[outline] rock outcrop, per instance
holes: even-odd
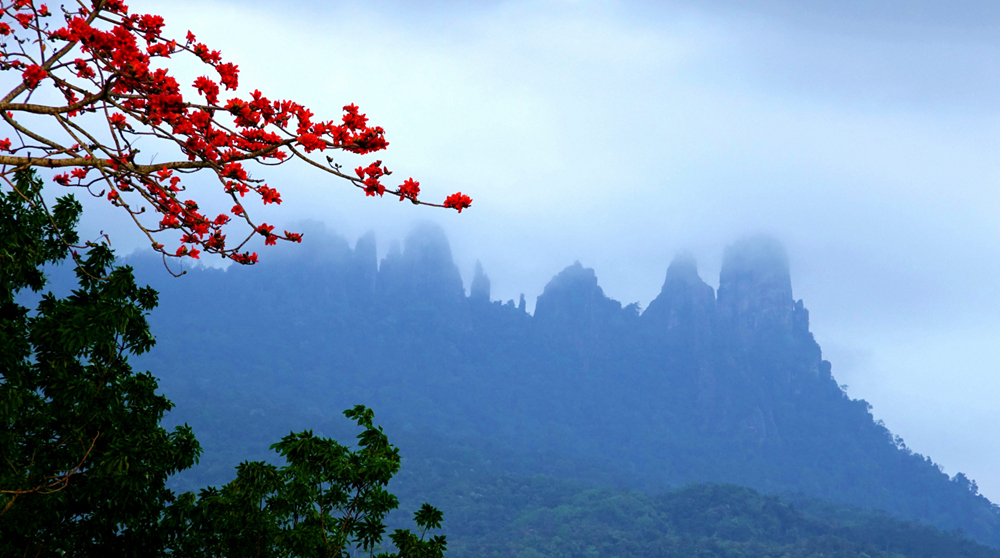
[[[612,321],[617,313],[621,312],[621,304],[605,296],[603,289],[599,286],[596,275],[593,269],[585,267],[578,261],[558,273],[546,286],[542,294],[537,298],[534,317],[540,327],[585,332],[593,332]]]
[[[720,278],[718,297],[719,326],[746,345],[765,340],[770,341],[790,336],[793,329],[794,304],[787,256],[782,246],[771,237],[757,236],[744,239],[726,248]]]
[[[361,237],[352,251],[345,243],[331,243],[330,260],[241,271],[200,270],[161,287],[163,304],[151,318],[159,343],[150,370],[164,378],[164,392],[177,402],[176,420],[184,422],[183,409],[210,409],[227,400],[235,411],[216,417],[223,421],[247,408],[271,408],[269,431],[258,425],[217,426],[226,448],[265,447],[274,439],[311,423],[296,410],[363,403],[377,409],[387,430],[421,433],[404,451],[443,447],[475,462],[454,469],[491,467],[505,474],[547,474],[658,491],[692,481],[730,482],[776,492],[796,492],[890,512],[951,530],[959,527],[980,541],[1000,546],[1000,514],[987,499],[970,491],[968,482],[952,481],[928,459],[898,445],[890,432],[872,417],[867,402],[851,399],[839,388],[809,329],[809,314],[801,300],[794,300],[787,255],[779,243],[766,237],[749,237],[726,249],[717,293],[699,277],[694,258],[681,254],[670,264],[660,293],[642,314],[606,296],[594,271],[577,262],[558,273],[539,295],[533,316],[526,313],[526,301],[490,301],[490,280],[478,265],[468,296],[441,229],[423,226],[390,250],[376,271],[374,236]],[[195,316],[227,316],[238,324],[266,324],[266,333],[252,338],[221,328],[207,344]],[[231,397],[212,396],[192,387],[208,377],[241,390]],[[421,474],[435,475],[436,450],[428,450],[424,465]],[[202,461],[222,471],[218,458],[207,454]],[[230,433],[266,439],[230,441]]]
[[[642,315],[642,320],[646,326],[665,338],[682,339],[702,344],[710,342],[716,311],[715,290],[699,277],[695,259],[690,254],[681,254],[674,259],[668,268],[665,280],[660,293],[649,305]]]
[[[491,286],[489,277],[484,272],[481,263],[477,260],[470,288],[470,294],[469,298],[471,303],[489,303]]]
[[[451,308],[461,304],[465,298],[465,291],[459,270],[453,261],[449,242],[442,229],[433,225],[423,225],[413,230],[406,238],[402,251],[391,250],[381,263],[377,280],[379,296],[385,303],[410,305],[415,304]]]

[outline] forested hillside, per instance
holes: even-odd
[[[584,489],[548,478],[513,479],[504,477],[476,484],[474,491],[464,484],[438,493],[439,502],[451,510],[455,521],[449,534],[451,556],[585,557],[598,556],[689,558],[693,556],[728,558],[854,558],[863,557],[874,558],[983,558],[1000,556],[1000,552],[926,526],[901,521],[881,513],[866,513],[799,497],[791,505],[743,486],[710,484],[689,485],[668,493],[652,495],[629,491],[601,489]]]
[[[780,245],[766,238],[743,239],[726,250],[717,293],[698,276],[694,260],[680,256],[669,266],[661,294],[644,310],[606,298],[593,271],[576,262],[551,279],[530,316],[523,303],[492,301],[488,277],[478,269],[468,297],[442,232],[423,227],[378,262],[373,236],[361,237],[353,249],[343,238],[314,234],[308,246],[291,256],[273,257],[251,270],[193,269],[181,280],[164,276],[159,260],[132,257],[139,277],[161,291],[161,306],[150,318],[159,347],[135,363],[160,378],[162,391],[178,405],[166,421],[191,424],[206,451],[199,466],[175,481],[183,490],[227,481],[240,459],[270,458],[266,447],[290,431],[308,428],[350,440],[339,412],[360,402],[373,408],[404,454],[404,471],[396,488],[404,498],[434,499],[427,491],[507,475],[538,475],[654,494],[692,482],[732,483],[771,493],[795,493],[889,513],[951,531],[959,529],[977,541],[1000,548],[1000,513],[963,474],[950,479],[927,457],[913,452],[872,416],[866,401],[850,399],[840,388],[809,329],[809,314],[802,301],[794,301],[786,257]],[[444,506],[447,528],[464,520]]]

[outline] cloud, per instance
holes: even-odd
[[[419,220],[436,221],[447,230],[467,285],[477,258],[491,278],[494,297],[514,300],[524,291],[531,305],[550,277],[576,259],[593,268],[608,296],[646,306],[659,290],[668,262],[679,249],[696,254],[705,280],[715,285],[723,247],[742,234],[764,230],[784,240],[790,250],[795,296],[806,299],[818,341],[833,355],[870,355],[842,368],[852,396],[870,398],[876,412],[910,447],[976,479],[985,494],[1000,499],[1000,476],[991,465],[1000,459],[1000,449],[960,425],[997,423],[987,389],[996,355],[989,348],[1000,333],[1000,120],[995,101],[1000,60],[993,3],[841,3],[816,6],[790,2],[636,3],[569,1],[460,3],[358,2],[251,3],[181,1],[162,7],[169,28],[181,34],[189,28],[240,66],[243,86],[305,103],[320,115],[336,116],[345,103],[355,102],[386,130],[391,145],[383,158],[401,180],[412,175],[433,200],[461,189],[476,200],[462,215],[369,198],[300,166],[265,170],[270,182],[284,194],[281,208],[266,214],[268,223],[315,219],[352,239],[373,228],[383,250]],[[135,11],[160,9],[134,4]]]

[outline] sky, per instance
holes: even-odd
[[[283,205],[256,212],[282,229],[309,220],[351,240],[374,229],[383,253],[418,222],[435,222],[446,230],[467,287],[477,258],[492,280],[493,299],[535,298],[554,274],[576,260],[593,269],[610,297],[646,306],[658,294],[670,259],[681,250],[695,254],[704,280],[716,287],[724,247],[744,235],[766,232],[784,242],[790,256],[794,294],[810,309],[812,329],[838,379],[913,450],[930,456],[950,474],[963,471],[994,501],[1000,501],[1000,405],[1000,109],[1000,5],[994,2],[850,1],[827,3],[790,1],[626,2],[567,0],[459,2],[440,1],[298,2],[143,0],[130,3],[132,11],[163,14],[167,33],[181,37],[188,29],[240,67],[242,88],[302,102],[323,118],[338,118],[343,105],[354,102],[387,132],[390,148],[381,156],[397,177],[419,179],[425,198],[438,201],[459,190],[475,199],[471,209],[458,213],[368,197],[303,165],[261,170],[282,193]],[[117,247],[128,250],[145,244],[120,216],[99,208],[88,213],[90,226],[111,232]],[[365,159],[338,157],[348,169]]]

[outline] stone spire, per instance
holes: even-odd
[[[764,336],[771,338],[791,336],[795,322],[795,303],[793,299],[787,254],[779,242],[769,236],[754,236],[745,238],[726,248],[721,272],[717,303],[720,326],[744,342]]]
[[[470,287],[470,301],[488,303],[490,300],[491,285],[489,277],[484,272],[481,264],[477,259],[473,278]]]
[[[642,316],[642,320],[658,330],[666,331],[681,328],[693,332],[702,338],[711,335],[711,323],[715,309],[715,294],[713,289],[698,276],[696,260],[689,254],[683,253],[676,256],[668,268],[665,280],[660,293],[650,304]]]

